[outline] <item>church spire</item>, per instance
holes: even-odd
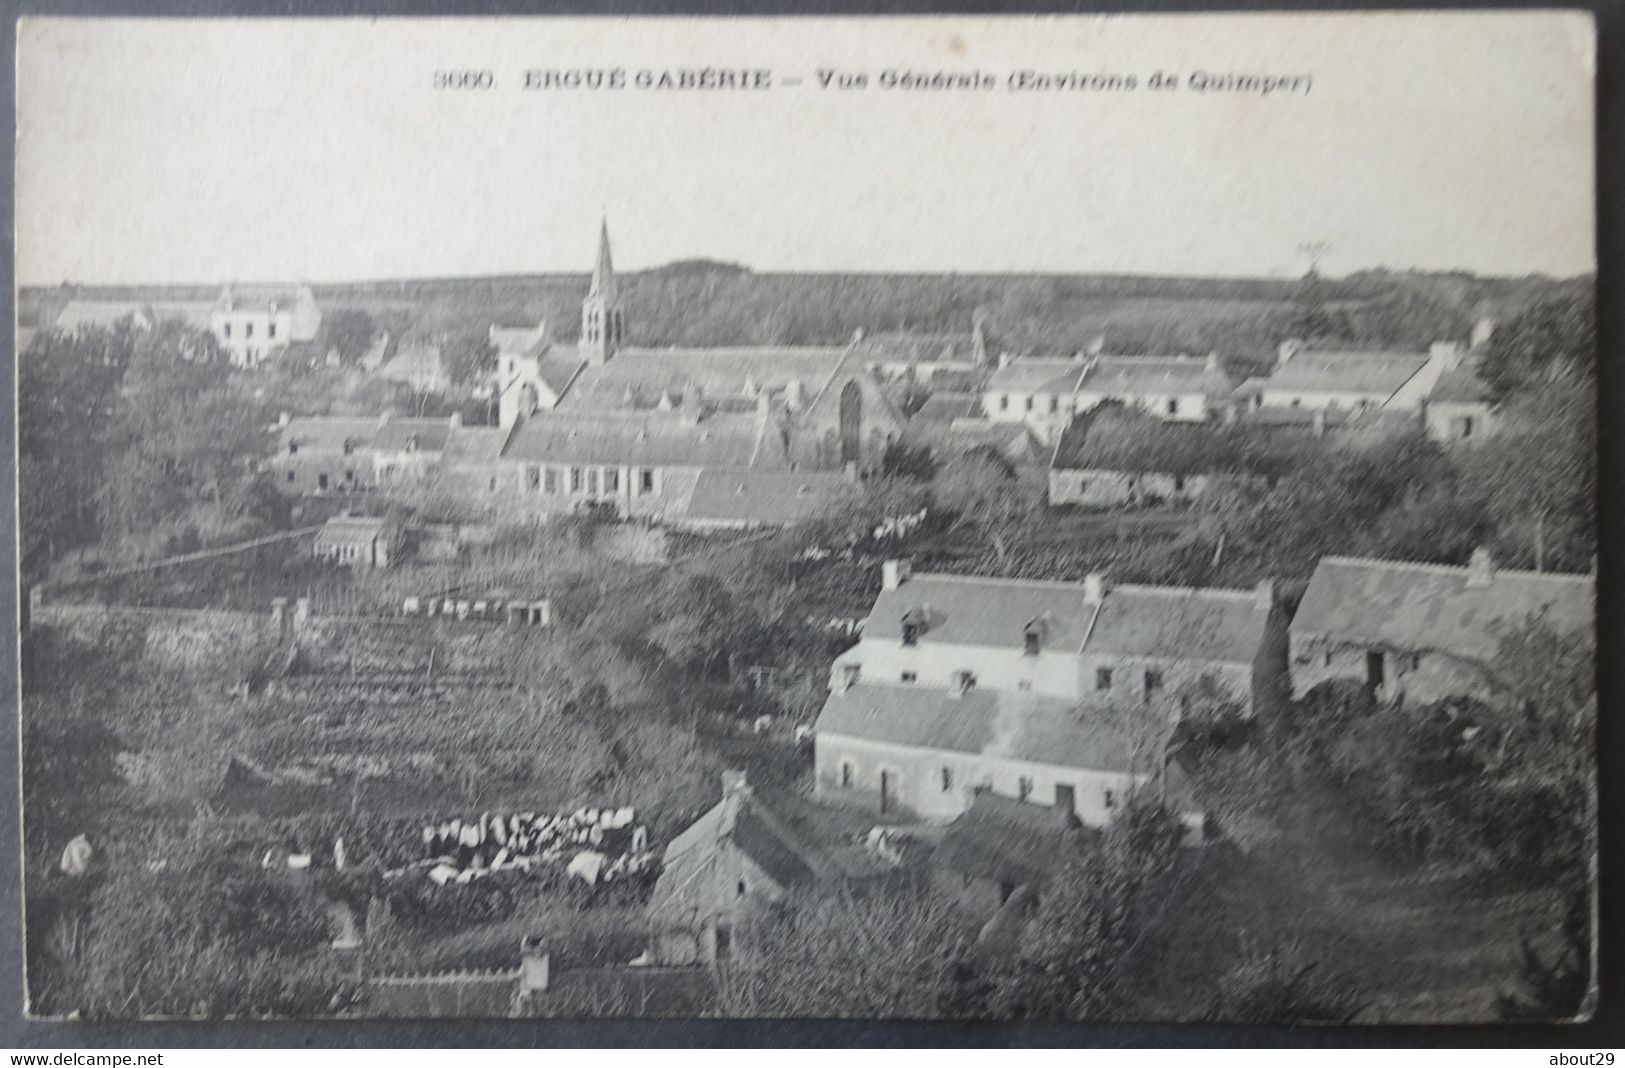
[[[599,248],[587,296],[582,306],[582,327],[580,344],[589,362],[604,363],[613,356],[624,340],[625,323],[618,297],[618,289],[614,273],[606,219],[601,224]]]
[[[598,296],[611,301],[615,298],[616,288],[609,236],[607,228],[607,219],[602,219],[601,224],[600,238],[597,258],[590,283],[589,297]]]

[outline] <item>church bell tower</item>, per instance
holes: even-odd
[[[614,273],[606,221],[601,224],[599,248],[588,294],[583,304],[580,349],[590,363],[601,364],[611,359],[624,342],[624,319],[618,296],[618,289]]]

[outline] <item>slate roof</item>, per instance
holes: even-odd
[[[910,425],[939,423],[945,426],[958,418],[976,416],[980,409],[980,394],[968,392],[934,392],[910,419]]]
[[[986,389],[993,392],[1072,394],[1086,369],[1085,362],[1073,359],[1032,357],[1015,359],[996,369],[990,377]]]
[[[808,397],[821,386],[846,351],[845,347],[741,347],[737,348],[625,348],[604,364],[585,366],[560,405],[568,409],[616,410],[625,408],[629,392],[645,405],[654,405],[663,392],[685,398],[695,386],[708,397],[744,396],[747,384],[775,393],[797,380]]]
[[[1045,622],[1044,647],[1071,652],[1157,656],[1251,665],[1261,644],[1269,612],[1260,605],[1254,591],[1107,584],[1100,605],[1088,603],[1081,583],[929,574],[915,574],[894,590],[881,590],[864,626],[864,639],[900,639],[903,615],[923,610],[928,622],[921,643],[1023,647],[1026,626],[1037,618]]]
[[[1200,393],[1207,396],[1227,396],[1232,392],[1233,382],[1217,368],[1210,369],[1206,357],[1164,356],[1116,356],[1104,355],[1093,360],[1078,386],[1078,390],[1108,395],[1181,394]]]
[[[1489,403],[1492,395],[1489,387],[1472,367],[1462,366],[1454,370],[1443,373],[1427,398],[1429,402],[1444,403]]]
[[[1468,568],[1348,557],[1324,557],[1318,564],[1290,628],[1295,636],[1325,636],[1354,644],[1417,651],[1437,650],[1484,664],[1496,657],[1501,630],[1517,627],[1533,615],[1562,631],[1593,628],[1595,624],[1595,584],[1592,576],[1495,570],[1487,587],[1468,588]]]
[[[328,520],[316,537],[319,542],[356,543],[371,541],[382,533],[388,524],[388,520],[378,517],[350,516],[339,516]]]
[[[1092,419],[1078,419],[1061,435],[1051,464],[1054,468],[1072,470],[1104,470],[1144,473],[1190,474],[1237,470],[1242,460],[1231,438],[1207,424],[1169,422],[1139,413],[1118,414],[1103,412]]]
[[[417,340],[400,345],[392,358],[378,367],[375,373],[386,379],[405,381],[428,376],[438,376],[443,374],[442,353],[439,345],[427,340]]]
[[[126,318],[133,318],[138,321],[151,321],[156,319],[156,315],[146,303],[134,301],[112,301],[73,299],[68,302],[57,317],[55,325],[60,329],[70,332],[82,327],[96,327],[107,328]]]
[[[1394,393],[1421,370],[1430,358],[1425,354],[1384,352],[1304,351],[1294,355],[1269,376],[1263,388],[1274,391],[1292,391],[1373,394],[1386,397]]]
[[[782,448],[775,449],[771,434],[753,415],[709,415],[696,425],[687,425],[679,411],[622,411],[588,412],[558,409],[537,414],[517,426],[502,453],[504,460],[531,462],[744,468],[760,462],[761,466],[782,466]]]
[[[976,416],[956,419],[937,435],[960,451],[989,446],[1015,465],[1041,464],[1045,457],[1045,451],[1025,423],[992,421]]]
[[[446,419],[391,418],[378,427],[372,442],[373,448],[379,451],[404,451],[415,437],[418,450],[428,452],[439,452],[443,450],[451,432],[450,420]]]
[[[688,519],[722,522],[770,525],[789,525],[816,513],[850,484],[843,474],[832,472],[800,472],[730,468],[708,468],[701,471],[685,514]]]
[[[1077,850],[1083,834],[1074,816],[1058,808],[1019,801],[985,790],[977,791],[970,806],[948,826],[932,860],[936,865],[952,872],[1016,885],[1045,882]]]
[[[452,428],[448,435],[442,453],[442,462],[447,466],[488,464],[500,459],[510,433],[510,428],[484,426],[466,427]]]
[[[552,346],[537,362],[537,375],[556,396],[563,396],[587,364],[574,347]]]
[[[909,748],[985,756],[996,759],[1105,772],[1146,773],[1151,736],[1166,726],[1147,722],[1137,733],[1120,712],[1082,708],[1068,701],[1027,692],[977,689],[956,697],[939,688],[859,684],[830,693],[815,724],[819,735],[838,735]]]
[[[282,452],[286,453],[288,443],[296,442],[301,450],[341,452],[347,439],[357,449],[369,447],[380,429],[380,420],[376,417],[340,417],[316,416],[293,418],[281,431]]]
[[[297,305],[314,306],[314,295],[308,286],[281,284],[234,284],[224,287],[215,304],[217,310],[247,311],[267,309],[274,304],[279,308],[291,308]]]
[[[833,871],[814,843],[779,817],[751,787],[732,791],[669,843],[663,856],[661,872],[646,909],[651,919],[684,920],[727,912],[734,908],[732,879],[720,887],[714,876],[730,845],[764,870],[783,890],[808,885]]]

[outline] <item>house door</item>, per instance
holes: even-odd
[[[1071,784],[1057,784],[1055,788],[1056,800],[1056,807],[1065,812],[1075,814],[1076,810],[1075,789]]]
[[[840,461],[842,466],[859,461],[861,452],[862,405],[861,392],[856,381],[848,381],[840,394],[839,413]]]
[[[1384,654],[1380,652],[1367,652],[1366,657],[1366,685],[1373,693],[1380,693],[1385,683],[1385,661]]]
[[[890,811],[893,790],[895,785],[893,781],[893,773],[887,770],[881,770],[879,778],[879,805],[880,811],[883,815]]]

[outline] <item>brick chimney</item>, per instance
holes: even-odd
[[[1495,562],[1487,548],[1480,546],[1472,552],[1467,568],[1466,587],[1470,589],[1486,589],[1492,584],[1495,571]]]
[[[911,578],[911,559],[892,559],[883,562],[882,568],[883,590],[896,590]]]

